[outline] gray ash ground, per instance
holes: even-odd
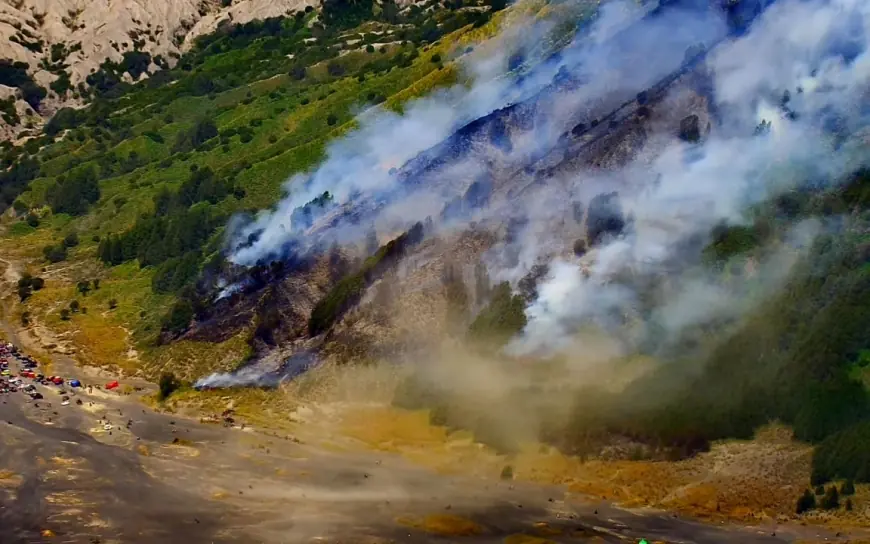
[[[96,389],[81,388],[68,406],[61,406],[58,386],[37,385],[45,398],[35,401],[19,391],[0,395],[0,542],[138,543],[261,542],[462,542],[501,543],[509,534],[535,534],[535,524],[546,523],[551,530],[550,542],[636,542],[641,538],[670,542],[733,543],[789,542],[796,535],[783,532],[773,537],[769,529],[709,526],[685,521],[663,513],[638,514],[600,503],[570,499],[562,489],[507,482],[446,477],[387,454],[332,452],[271,434],[203,424],[146,409],[131,397]],[[474,521],[482,530],[479,534],[453,537],[439,536],[402,524],[399,520],[441,513]],[[11,361],[12,371],[18,374],[18,361]]]

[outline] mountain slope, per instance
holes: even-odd
[[[63,0],[58,1],[34,0],[4,0],[0,5],[0,59],[26,63],[28,72],[36,83],[50,91],[48,99],[38,109],[42,118],[49,118],[61,104],[79,101],[79,86],[106,61],[120,63],[135,58],[138,65],[125,76],[131,81],[165,67],[172,66],[181,53],[190,49],[196,37],[213,32],[220,24],[241,24],[256,20],[288,15],[316,4],[307,0],[241,0],[226,2],[198,0],[97,1]],[[11,123],[5,122],[4,130],[6,138],[17,132]]]
[[[472,2],[468,9],[446,10],[433,3],[428,11],[412,10],[393,23],[363,14],[327,26],[314,23],[320,17],[329,22],[332,15],[311,13],[243,26],[208,36],[181,58],[184,66],[162,71],[160,76],[133,86],[115,85],[108,94],[82,110],[64,109],[51,120],[44,135],[4,152],[5,165],[12,165],[0,181],[6,215],[5,250],[46,281],[43,289],[24,290],[18,311],[33,333],[50,337],[44,326],[64,334],[66,341],[49,340],[45,343],[66,345],[96,364],[115,364],[154,375],[179,353],[194,353],[187,375],[191,380],[205,371],[235,365],[244,357],[247,325],[229,335],[233,348],[194,341],[154,347],[168,310],[178,293],[194,285],[197,272],[222,244],[223,227],[234,213],[270,205],[280,199],[287,176],[316,164],[330,141],[350,129],[359,107],[399,108],[408,100],[459,78],[449,58],[463,54],[471,37],[490,35],[497,26],[482,27],[494,15],[488,6]],[[145,226],[159,224],[186,238],[180,247],[163,235],[166,251],[137,263],[138,249],[129,247],[118,254],[102,251],[121,237],[132,242]],[[92,311],[63,316],[73,298]],[[100,289],[76,290],[77,283],[100,280]],[[108,333],[118,341],[104,344],[98,339]],[[221,351],[220,362],[208,354]]]

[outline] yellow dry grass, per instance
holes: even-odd
[[[534,531],[536,535],[541,537],[554,536],[558,536],[565,532],[560,529],[552,527],[546,522],[539,522],[534,524]]]
[[[504,539],[504,544],[555,544],[553,541],[535,536],[524,534],[513,534],[515,535],[510,535]]]
[[[408,517],[401,517],[396,520],[398,524],[430,533],[442,536],[472,536],[481,534],[485,531],[482,526],[467,518],[455,515],[443,514],[432,514],[422,518]]]
[[[247,344],[248,332],[243,330],[234,336],[223,342],[205,342],[186,340],[178,341],[167,345],[156,347],[143,354],[140,366],[148,376],[157,377],[163,372],[172,371],[179,379],[193,380],[213,372],[225,372],[237,367],[248,355],[251,347]]]
[[[18,487],[23,482],[23,478],[19,475],[12,471],[6,470],[0,470],[0,488],[7,488]]]
[[[135,362],[129,360],[127,355],[131,347],[127,331],[121,326],[114,324],[100,316],[91,313],[84,315],[79,315],[74,318],[77,329],[72,338],[74,343],[80,350],[88,362],[97,366],[114,365],[131,372],[135,372]]]
[[[766,427],[752,441],[735,441],[715,444],[710,452],[679,462],[581,460],[535,444],[529,444],[509,460],[473,442],[466,433],[449,433],[445,428],[429,425],[427,412],[413,412],[381,407],[352,410],[342,416],[342,432],[371,448],[398,453],[411,460],[441,472],[482,475],[496,479],[506,462],[511,464],[515,479],[544,484],[566,485],[570,492],[601,498],[628,506],[651,506],[664,508],[696,517],[730,519],[751,522],[793,513],[794,502],[808,482],[812,448],[792,440],[789,430],[778,426]],[[855,512],[862,511],[861,489],[853,500]]]

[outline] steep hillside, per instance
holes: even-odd
[[[270,205],[280,199],[287,176],[310,167],[321,158],[329,141],[354,126],[353,117],[361,108],[401,108],[402,104],[432,89],[455,82],[460,73],[453,61],[471,52],[470,39],[491,35],[498,25],[486,25],[495,11],[488,5],[448,11],[433,3],[426,10],[414,8],[393,22],[344,9],[306,14],[243,26],[206,37],[181,58],[180,66],[136,86],[108,82],[104,94],[85,110],[62,109],[46,127],[44,134],[22,146],[7,148],[4,157],[8,170],[0,181],[6,215],[5,253],[46,283],[38,288],[22,287],[17,313],[30,332],[60,349],[79,350],[93,364],[112,364],[156,376],[162,365],[193,349],[189,368],[178,373],[195,379],[202,371],[197,365],[205,362],[208,370],[235,366],[245,355],[249,330],[256,326],[249,315],[238,328],[220,333],[227,346],[203,342],[202,336],[157,347],[161,332],[188,325],[177,314],[167,315],[177,294],[193,287],[203,263],[219,256],[225,224],[234,213]],[[74,298],[78,309],[90,306],[88,313],[69,309]]]
[[[4,0],[0,5],[0,59],[10,67],[18,65],[26,71],[29,83],[23,86],[17,78],[0,75],[0,87],[4,101],[13,96],[18,118],[11,114],[11,104],[0,125],[0,135],[5,139],[29,135],[28,129],[40,126],[62,106],[81,106],[104,86],[106,79],[119,78],[128,84],[148,77],[157,71],[174,67],[181,55],[191,50],[198,38],[253,22],[272,20],[272,24],[300,12],[311,12],[321,4],[313,0],[201,0],[128,2],[64,0],[60,2],[47,2],[43,0]],[[368,1],[346,8],[342,2],[331,2],[337,7],[371,16],[373,9],[381,13],[396,13],[414,3],[406,1],[378,3]]]
[[[830,497],[812,505],[802,486],[838,480],[869,483],[867,362],[868,182],[866,46],[851,25],[870,22],[864,3],[738,1],[734,2],[588,3],[427,3],[402,9],[324,4],[323,10],[227,28],[200,37],[175,65],[133,85],[113,63],[95,73],[89,108],[59,110],[38,138],[7,148],[0,194],[6,206],[2,250],[12,291],[5,305],[31,343],[150,380],[180,378],[186,387],[175,399],[216,403],[208,388],[281,385],[318,366],[327,370],[364,366],[381,379],[370,395],[388,390],[395,406],[424,411],[442,436],[456,429],[508,456],[554,448],[572,456],[570,484],[589,492],[583,460],[594,457],[598,467],[657,467],[651,473],[680,480],[679,486],[653,492],[611,473],[624,498],[662,505],[701,500],[704,512],[741,509],[751,493],[734,493],[719,479],[752,483],[719,440],[748,439],[770,423],[786,424],[803,446],[778,437],[762,449],[736,448],[747,464],[768,451],[786,464],[761,463],[778,492],[762,506],[777,513],[840,508]],[[707,486],[692,490],[691,471],[702,471]],[[286,391],[253,393],[251,398],[281,400]],[[12,64],[10,70],[27,88],[27,71]],[[381,444],[375,427],[359,434]],[[674,472],[655,463],[680,460]],[[819,20],[831,22],[822,32],[810,31]]]
[[[213,32],[220,25],[244,24],[251,21],[290,15],[315,4],[303,1],[259,2],[255,0],[240,0],[236,2],[183,1],[179,2],[83,2],[76,0],[57,2],[7,0],[0,4],[0,36],[4,45],[0,49],[0,58],[10,63],[22,63],[34,84],[44,88],[46,92],[43,100],[35,100],[33,91],[19,86],[14,80],[4,78],[0,85],[19,89],[15,94],[39,116],[31,114],[23,122],[13,123],[11,117],[4,118],[3,129],[4,139],[19,133],[29,124],[38,126],[63,104],[80,104],[92,83],[87,80],[108,62],[119,66],[126,81],[135,81],[160,69],[174,66],[181,53],[190,49],[196,37]]]

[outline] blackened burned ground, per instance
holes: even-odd
[[[336,452],[273,434],[201,424],[146,409],[127,397],[97,390],[80,392],[64,407],[56,387],[39,387],[46,398],[34,402],[21,392],[0,396],[0,542],[121,542],[125,543],[274,542],[503,542],[509,535],[541,533],[543,523],[550,542],[636,542],[641,538],[671,542],[724,543],[788,542],[785,532],[772,537],[769,529],[723,528],[691,523],[660,513],[639,514],[567,496],[562,489],[507,482],[443,476],[385,454],[346,451]],[[479,532],[464,535],[463,523],[472,523]],[[452,535],[432,534],[433,525],[447,531]],[[56,535],[50,539],[42,536],[47,529]]]

